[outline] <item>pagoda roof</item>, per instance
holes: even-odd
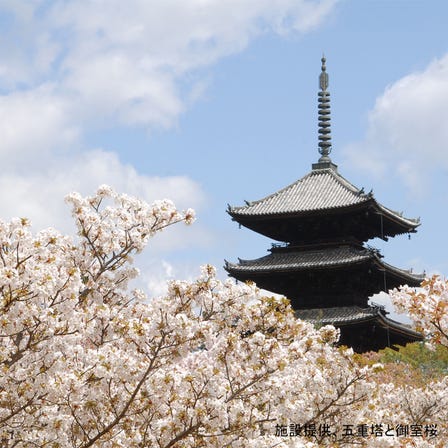
[[[324,164],[316,164],[312,171],[292,184],[260,200],[249,202],[245,206],[228,208],[228,212],[234,220],[241,222],[244,226],[248,219],[271,219],[298,216],[320,215],[326,211],[341,211],[358,207],[370,206],[378,213],[383,215],[387,219],[393,221],[401,227],[402,233],[414,231],[419,224],[419,220],[406,218],[399,213],[383,206],[374,199],[372,192],[366,194],[363,190],[356,187],[338,173],[335,164],[327,164],[328,168],[319,168]]]
[[[377,316],[378,312],[374,307],[363,308],[356,306],[341,306],[337,307],[302,309],[295,311],[296,317],[314,324],[327,325],[338,325],[351,324],[371,320]]]
[[[266,256],[253,260],[244,260],[240,259],[238,264],[226,262],[225,269],[233,275],[257,275],[276,272],[285,272],[331,268],[338,268],[347,266],[372,262],[376,265],[379,270],[383,270],[403,280],[403,282],[413,285],[419,284],[424,280],[424,275],[420,274],[414,274],[410,271],[397,268],[382,261],[379,252],[373,249],[348,245],[326,247],[318,249],[291,251],[276,251]]]
[[[333,325],[338,327],[371,321],[375,321],[381,326],[405,335],[411,339],[418,340],[422,340],[423,336],[406,325],[386,317],[383,307],[374,306],[370,306],[366,308],[362,308],[357,306],[344,306],[342,307],[318,308],[299,310],[295,311],[295,315],[300,319],[308,321],[313,324],[326,325]]]
[[[230,207],[229,214],[237,216],[266,216],[292,214],[331,209],[351,206],[365,202],[370,199],[370,195],[364,195],[354,186],[334,170],[330,169],[314,170],[300,179],[286,187],[258,201],[248,202],[246,206],[238,207]]]

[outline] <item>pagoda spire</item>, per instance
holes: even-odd
[[[331,168],[336,169],[336,165],[333,164],[329,156],[332,150],[331,135],[330,99],[330,92],[327,90],[329,85],[329,77],[326,71],[326,59],[324,55],[321,60],[322,63],[321,68],[321,72],[319,78],[319,84],[320,90],[318,93],[318,124],[319,128],[318,133],[318,150],[321,156],[316,164],[313,164],[313,169],[318,169]]]

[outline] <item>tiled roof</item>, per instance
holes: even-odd
[[[425,273],[419,274],[413,273],[412,270],[405,270],[401,269],[389,264],[382,261],[381,260],[381,264],[387,272],[395,273],[397,275],[401,277],[405,276],[409,278],[407,279],[412,279],[420,283],[425,279]]]
[[[323,324],[321,325],[333,324],[337,325],[351,323],[360,322],[373,319],[378,315],[378,311],[375,307],[362,308],[355,306],[343,306],[341,307],[321,308],[317,308],[300,310],[296,310],[295,314],[299,318],[310,322],[314,324]]]
[[[254,271],[275,271],[303,269],[319,267],[340,266],[340,265],[357,263],[368,259],[373,258],[373,252],[364,248],[356,248],[347,245],[347,246],[332,247],[323,249],[294,251],[290,252],[274,252],[266,256],[253,260],[243,260],[239,259],[239,264],[227,263],[226,267],[240,272],[247,271],[253,272]]]
[[[416,332],[406,325],[393,320],[386,317],[382,308],[372,306],[365,308],[361,308],[357,306],[344,306],[342,307],[318,308],[295,311],[296,316],[300,319],[308,321],[314,324],[325,325],[331,325],[340,326],[374,320],[383,327],[391,329],[408,335],[418,340],[422,340],[422,335]]]
[[[246,206],[240,207],[231,207],[229,212],[239,215],[259,215],[288,214],[290,213],[329,209],[350,206],[368,201],[372,196],[364,194],[340,175],[334,169],[324,169],[320,170],[314,170],[302,178],[283,189],[263,199],[257,201],[251,202]]]
[[[371,193],[366,194],[348,181],[333,168],[315,169],[300,179],[288,186],[264,198],[257,201],[248,202],[246,206],[238,207],[229,207],[228,212],[232,217],[263,217],[279,215],[290,215],[350,207],[369,202],[375,207],[378,212],[384,214],[393,220],[397,221],[412,229],[419,225],[419,220],[405,218],[399,213],[385,207],[376,201]]]
[[[285,251],[280,250],[263,257],[252,260],[247,260],[239,259],[239,263],[231,263],[225,260],[225,268],[231,275],[245,275],[302,270],[317,269],[331,267],[337,267],[365,262],[371,260],[377,266],[379,270],[383,270],[413,284],[419,284],[424,278],[424,274],[415,274],[410,271],[401,269],[386,263],[382,261],[377,250],[361,247],[346,245],[342,246],[330,247],[309,250]]]

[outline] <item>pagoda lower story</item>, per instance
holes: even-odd
[[[412,330],[406,325],[387,318],[385,308],[379,305],[362,308],[356,306],[325,308],[301,310],[296,311],[296,317],[310,322],[317,326],[332,325],[340,329],[340,334],[339,345],[352,347],[355,352],[361,353],[369,351],[377,351],[386,347],[393,347],[397,345],[403,346],[410,342],[420,341],[423,339],[421,334]]]
[[[421,335],[404,325],[387,318],[384,308],[377,306],[368,306],[369,298],[382,291],[386,292],[401,285],[419,286],[424,277],[395,267],[384,262],[379,251],[366,245],[367,241],[374,238],[388,239],[397,235],[414,233],[420,224],[419,220],[406,218],[378,202],[374,197],[372,191],[368,193],[356,187],[341,175],[329,156],[331,148],[329,92],[325,61],[323,57],[319,97],[319,152],[322,156],[312,166],[312,171],[292,184],[258,201],[248,202],[242,207],[229,207],[228,214],[242,226],[280,242],[273,245],[268,255],[254,260],[239,259],[238,263],[226,262],[225,268],[231,276],[241,281],[253,281],[261,288],[286,296],[290,300],[297,317],[310,321],[317,325],[333,324],[341,330],[340,344],[349,346],[358,352],[376,350],[423,339]]]
[[[225,269],[235,278],[241,281],[254,281],[259,287],[288,297],[298,317],[320,326],[330,324],[339,328],[341,332],[340,344],[348,345],[358,352],[373,350],[395,345],[401,345],[422,339],[421,335],[404,325],[387,318],[384,307],[368,305],[369,297],[380,291],[386,291],[404,284],[419,286],[424,277],[395,267],[383,262],[381,256],[377,250],[353,244],[327,244],[308,247],[274,246],[268,255],[255,260],[240,260],[237,264],[226,262]]]

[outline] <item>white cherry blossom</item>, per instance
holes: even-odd
[[[175,223],[194,221],[194,211],[179,212],[170,201],[158,201],[151,205],[101,186],[95,195],[84,198],[75,193],[67,196],[78,230],[78,239],[71,239],[50,228],[33,236],[26,218],[0,223],[0,437],[1,447],[102,448],[292,447],[349,446],[353,440],[342,437],[340,433],[328,438],[325,434],[287,436],[275,431],[283,425],[325,425],[340,430],[345,424],[408,423],[441,423],[447,421],[446,381],[430,384],[425,389],[401,388],[391,384],[379,385],[371,380],[371,374],[382,366],[361,367],[356,363],[351,349],[337,348],[338,331],[329,325],[318,329],[296,318],[287,300],[262,296],[256,286],[218,280],[214,267],[204,266],[199,278],[194,282],[170,281],[167,295],[147,300],[143,291],[130,291],[129,281],[139,273],[132,265],[132,256],[145,248],[151,236]],[[369,437],[364,440],[370,446],[404,446],[405,439],[398,437]],[[433,441],[422,437],[413,446],[432,446]],[[446,443],[446,431],[433,440]]]

